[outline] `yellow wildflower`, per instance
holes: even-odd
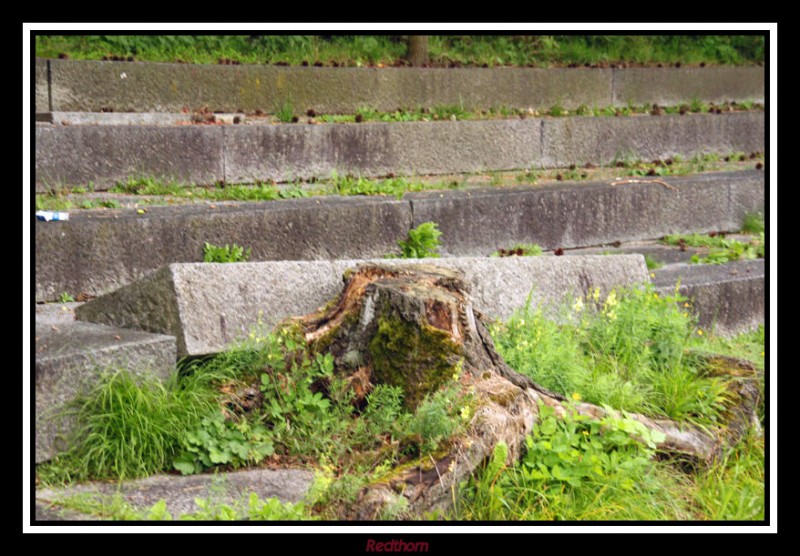
[[[698,329],[697,332],[698,335],[702,336],[704,333],[702,329]]]
[[[573,310],[577,313],[581,312],[584,306],[583,302],[582,297],[577,297],[573,305]]]
[[[600,292],[600,288],[599,287],[595,287],[594,290],[592,294],[592,297],[593,301],[597,302],[599,299]]]
[[[685,302],[684,305],[684,307],[689,308],[690,306],[691,305],[687,302]]]
[[[571,396],[573,400],[578,401],[579,401],[582,399],[580,394],[576,392],[573,392]]]
[[[652,273],[651,271],[650,276],[651,278],[655,278],[655,273]]]

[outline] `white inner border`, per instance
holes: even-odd
[[[679,533],[705,532],[736,533],[777,532],[777,221],[777,23],[763,24],[669,24],[665,23],[621,24],[497,24],[388,24],[384,23],[326,24],[208,24],[150,23],[127,24],[25,23],[23,29],[23,366],[23,532],[82,532],[101,533],[124,532],[242,532],[346,533],[395,534],[397,539],[406,534],[430,534],[431,551],[442,547],[438,533],[557,533],[640,532]],[[222,31],[269,30],[292,31],[377,31],[381,30],[448,31],[504,31],[515,30],[545,32],[569,30],[598,32],[607,31],[628,31],[633,34],[648,31],[700,31],[725,33],[729,32],[769,30],[769,59],[770,77],[768,102],[769,110],[769,158],[767,162],[770,171],[769,190],[769,271],[770,275],[768,368],[770,375],[769,402],[769,417],[770,421],[769,512],[771,523],[770,527],[712,525],[704,526],[642,526],[632,525],[583,527],[579,525],[565,526],[476,525],[400,526],[387,525],[343,526],[333,525],[263,526],[209,526],[200,528],[185,526],[30,526],[30,453],[31,425],[29,417],[33,367],[30,358],[31,291],[30,286],[32,263],[30,256],[32,216],[29,212],[32,191],[30,139],[31,122],[30,89],[30,32],[35,30],[85,31]]]

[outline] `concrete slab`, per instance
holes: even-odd
[[[104,112],[69,112],[55,111],[57,112],[37,113],[37,121],[44,121],[58,125],[158,125],[167,126],[192,124],[194,115],[187,113],[142,112],[132,113]],[[243,114],[213,114],[214,122],[225,124],[244,124],[247,117]]]
[[[49,84],[48,75],[48,67],[49,61],[41,58],[36,58],[34,64],[34,109],[36,113],[46,112],[50,111]]]
[[[55,301],[62,292],[97,294],[106,293],[168,263],[201,261],[204,241],[219,245],[235,243],[252,249],[251,261],[365,258],[378,257],[396,250],[396,241],[404,238],[410,228],[428,220],[439,223],[445,255],[487,255],[520,241],[540,244],[545,249],[581,247],[661,237],[665,234],[739,229],[744,213],[764,210],[764,172],[747,171],[664,178],[678,188],[677,192],[655,184],[634,184],[614,186],[598,182],[547,186],[422,193],[407,195],[405,200],[371,197],[326,197],[259,203],[152,207],[142,216],[134,210],[77,211],[65,222],[36,222],[36,301]]]
[[[678,155],[686,157],[705,152],[726,153],[764,151],[764,112],[744,112],[713,115],[607,117],[573,117],[554,119],[411,122],[324,125],[182,126],[78,126],[40,125],[36,127],[36,189],[40,192],[59,185],[85,186],[92,181],[94,189],[103,190],[132,176],[170,177],[183,181],[209,185],[221,180],[231,183],[247,183],[259,180],[291,181],[300,178],[327,178],[334,172],[371,176],[394,174],[443,174],[542,167],[559,167],[585,163],[606,164],[616,159],[663,159]]]
[[[161,499],[165,501],[167,510],[175,520],[181,515],[198,511],[195,498],[211,499],[212,503],[225,504],[232,506],[241,505],[239,509],[246,509],[248,496],[253,492],[262,499],[275,497],[284,502],[298,503],[307,493],[315,476],[311,471],[300,469],[247,469],[239,471],[188,476],[160,475],[119,483],[87,483],[64,488],[39,489],[36,494],[37,521],[86,519],[97,520],[103,516],[82,515],[72,511],[63,516],[59,509],[59,500],[78,495],[101,499],[109,499],[119,494],[136,509],[145,512]]]
[[[67,303],[47,303],[35,305],[35,322],[40,324],[55,325],[67,324],[75,320],[74,310],[83,303],[79,302],[69,302]]]
[[[151,176],[191,183],[213,183],[224,178],[222,129],[218,126],[43,126],[36,126],[35,161],[36,191],[43,191],[65,185],[86,187],[91,181],[96,189],[107,189],[119,181],[126,181],[129,177]]]
[[[119,111],[180,111],[185,105],[192,109],[206,104],[213,110],[235,111],[241,109],[251,112],[259,108],[271,113],[288,99],[299,113],[311,107],[321,113],[353,112],[364,105],[381,110],[394,110],[400,107],[432,106],[438,104],[462,104],[467,107],[516,106],[548,107],[557,102],[568,108],[593,103],[611,104],[612,70],[588,70],[513,68],[342,68],[286,67],[249,65],[229,66],[155,63],[128,63],[51,60],[53,100],[54,110],[93,111],[109,108]],[[205,84],[201,90],[196,85],[199,81]]]
[[[274,202],[205,205],[149,207],[143,216],[135,210],[86,211],[71,214],[70,220],[63,222],[36,222],[36,301],[56,300],[62,292],[98,294],[111,291],[169,263],[202,261],[204,242],[220,245],[235,243],[252,249],[251,260],[281,260],[379,257],[397,249],[397,240],[405,238],[411,226],[411,208],[408,202],[384,197],[320,197]]]
[[[205,65],[135,62],[131,63],[71,60],[49,60],[54,111],[98,111],[109,108],[115,111],[179,111],[185,106],[193,109],[206,105],[213,110],[235,111],[241,109],[250,112],[259,109],[271,112],[289,99],[299,113],[313,107],[317,112],[336,113],[353,112],[364,105],[383,110],[441,104],[462,104],[466,107],[486,108],[496,106],[547,108],[557,103],[570,110],[581,105],[624,105],[629,100],[639,103],[686,102],[696,97],[703,101],[758,100],[764,97],[764,68],[755,67],[594,69],[534,68],[348,68],[290,67],[247,65]]]
[[[581,255],[599,255],[640,254],[648,256],[665,265],[680,263],[688,264],[695,254],[703,256],[708,255],[712,250],[711,248],[695,247],[688,247],[683,252],[678,246],[665,245],[657,241],[639,241],[624,243],[618,246],[610,245],[595,247],[565,250],[564,254],[568,256]],[[746,242],[753,240],[755,236],[740,234],[726,234],[728,239]]]
[[[572,164],[582,165],[588,162],[595,164],[608,164],[618,160],[646,160],[665,159],[679,155],[685,158],[704,153],[756,152],[764,150],[764,112],[741,112],[724,114],[709,114],[615,117],[573,117],[543,120],[543,151],[540,164],[546,167],[563,167]]]
[[[449,255],[488,254],[500,248],[507,248],[517,242],[537,243],[544,249],[566,248],[602,245],[616,242],[658,238],[666,234],[740,229],[744,212],[763,212],[764,172],[745,171],[662,178],[676,190],[657,184],[637,183],[613,186],[607,183],[593,182],[551,186],[490,189],[479,191],[435,191],[406,195],[412,204],[413,226],[429,221],[437,222],[442,233],[442,252]]]
[[[297,178],[328,177],[333,171],[365,176],[376,176],[390,173],[412,175],[526,168],[538,163],[542,149],[540,120],[514,120],[372,123],[344,125],[294,126],[289,125],[232,127],[225,130],[225,154],[226,180],[232,182],[251,182],[258,180],[290,181]]]
[[[124,330],[102,325],[79,322],[49,322],[37,320],[35,327],[35,345],[36,455],[34,460],[38,463],[49,459],[65,447],[65,440],[75,423],[61,414],[69,401],[92,385],[104,371],[124,368],[138,374],[148,374],[164,378],[174,372],[176,357],[175,337],[151,334],[133,330]]]
[[[628,103],[643,104],[676,105],[698,99],[707,102],[721,103],[727,101],[747,101],[764,102],[765,80],[764,68],[756,66],[741,67],[723,66],[702,68],[634,68],[616,69],[614,75],[614,102],[618,105],[624,105]]]
[[[35,501],[35,513],[34,522],[61,521],[97,521],[104,520],[104,518],[78,512],[73,510],[69,510],[54,504],[44,501]]]
[[[766,299],[764,259],[733,262],[723,265],[671,265],[655,271],[653,282],[659,290],[665,293],[675,291],[676,285],[680,279],[679,293],[690,299],[693,309],[699,316],[699,327],[724,336],[734,335],[755,328],[760,324],[764,324],[764,311]]]
[[[364,261],[352,260],[332,261],[285,261],[231,264],[173,264],[116,291],[86,303],[76,311],[77,317],[82,320],[176,335],[179,355],[199,355],[219,352],[237,340],[246,336],[259,320],[269,328],[286,318],[311,313],[331,300],[341,291],[343,272]],[[585,295],[597,286],[607,292],[613,287],[649,281],[647,270],[641,255],[617,256],[501,258],[496,257],[427,259],[423,262],[462,270],[471,288],[475,307],[491,318],[508,318],[515,310],[524,306],[529,296],[534,306],[560,302],[566,294]],[[398,264],[412,264],[421,260],[391,260]]]

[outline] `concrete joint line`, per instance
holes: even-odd
[[[51,71],[51,64],[48,58],[46,62],[47,74],[47,92],[48,106],[49,112],[53,112],[52,86]]]
[[[610,88],[611,86],[611,105],[616,107],[617,103],[617,76],[618,68],[612,68],[611,73]]]
[[[227,131],[226,126],[222,126],[222,143],[221,147],[222,151],[222,179],[223,183],[227,183],[227,171],[228,163],[227,159],[228,155],[227,142]]]
[[[539,145],[540,149],[539,154],[539,163],[541,167],[545,154],[546,151],[545,146],[545,136],[544,125],[545,119],[540,119],[539,123],[540,133],[540,138]]]

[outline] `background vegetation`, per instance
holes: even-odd
[[[67,56],[74,59],[133,58],[142,61],[209,63],[226,63],[312,65],[318,63],[326,65],[392,65],[403,59],[406,52],[406,36],[399,35],[124,35],[66,36],[36,36],[36,55],[42,57]],[[627,63],[748,64],[763,62],[765,53],[764,35],[682,35],[658,36],[636,35],[442,35],[429,37],[431,63],[435,65],[523,65],[546,66],[550,65]]]

